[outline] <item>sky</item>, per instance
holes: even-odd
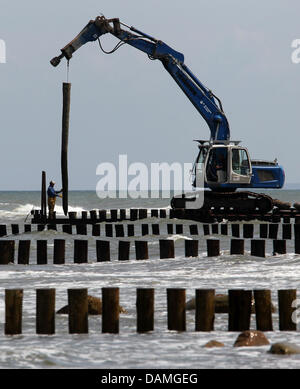
[[[5,42],[5,63],[0,63],[0,124],[1,128],[0,155],[0,190],[40,190],[42,170],[60,186],[61,174],[60,166],[62,103],[62,83],[67,80],[66,61],[54,69],[49,62],[89,21],[102,14],[109,18],[118,17],[121,21],[161,40],[185,55],[185,63],[196,76],[221,99],[231,130],[232,139],[241,140],[253,159],[277,159],[284,168],[287,183],[300,183],[299,88],[300,64],[292,61],[293,41],[300,38],[300,4],[298,0],[209,0],[159,0],[138,1],[133,0],[37,1],[0,0],[0,41]],[[94,190],[99,179],[95,172],[99,163],[108,162],[118,165],[119,154],[128,155],[128,163],[141,162],[147,165],[158,162],[193,163],[197,152],[197,146],[193,139],[209,139],[210,133],[205,122],[159,61],[150,61],[144,53],[125,45],[112,55],[106,55],[101,52],[97,43],[89,43],[76,52],[70,63],[69,81],[72,85],[69,138],[69,189]],[[106,50],[112,49],[117,43],[116,37],[104,36],[101,41]]]

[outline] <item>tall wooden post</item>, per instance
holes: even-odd
[[[68,148],[69,126],[70,105],[70,101],[71,83],[63,83],[63,100],[62,123],[62,130],[61,153],[61,164],[62,186],[62,190],[63,188],[62,194],[63,198],[62,201],[64,214],[67,215],[68,213]]]
[[[41,212],[42,218],[46,219],[47,213],[46,193],[46,175],[45,171],[42,171],[42,177],[41,194]]]

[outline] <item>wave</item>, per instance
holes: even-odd
[[[20,204],[18,205],[14,208],[10,210],[2,209],[0,209],[0,219],[16,219],[28,216],[31,212],[32,211],[36,209],[40,209],[40,206],[29,203],[25,204]],[[70,212],[80,212],[85,211],[85,209],[79,206],[69,206],[68,208]],[[63,208],[62,206],[56,204],[55,209],[56,213],[59,217],[64,215]]]

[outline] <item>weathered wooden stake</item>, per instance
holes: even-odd
[[[254,225],[252,224],[245,223],[244,225],[243,223],[243,237],[246,238],[253,238]]]
[[[72,225],[70,224],[65,224],[63,225],[62,226],[62,231],[65,233],[72,234]]]
[[[149,259],[148,248],[148,242],[146,241],[135,241],[135,247],[136,255],[136,259],[139,260]]]
[[[142,224],[141,228],[142,232],[142,236],[148,235],[149,233],[149,228],[148,224]]]
[[[88,261],[88,240],[74,240],[74,263],[87,263]]]
[[[121,221],[126,220],[126,209],[120,209],[120,219]]]
[[[252,239],[251,242],[251,254],[252,256],[265,257],[265,240],[260,240]]]
[[[87,235],[87,225],[85,224],[77,224],[76,227],[76,231],[77,235]]]
[[[146,332],[154,330],[154,289],[152,288],[142,289],[144,288],[138,288],[136,298],[137,320],[137,332]]]
[[[19,225],[17,224],[11,224],[11,226],[12,234],[16,235],[19,234]]]
[[[294,239],[296,240],[300,240],[300,224],[294,224]]]
[[[230,254],[233,255],[244,255],[244,239],[231,239]]]
[[[23,293],[23,289],[5,289],[5,335],[14,335],[22,333],[22,315]]]
[[[203,231],[204,235],[210,235],[210,231],[209,224],[203,224]]]
[[[24,224],[24,233],[31,232],[31,224]]]
[[[294,246],[295,246],[294,250],[295,254],[300,254],[300,240],[298,239],[299,240],[295,240],[295,242]]]
[[[92,236],[100,236],[100,224],[93,224],[92,227]]]
[[[113,237],[113,225],[111,224],[106,223],[105,226],[105,235],[108,237]]]
[[[30,247],[31,241],[29,240],[21,240],[19,241],[18,252],[18,264],[29,264],[30,251]]]
[[[268,238],[271,239],[277,239],[278,230],[279,224],[277,223],[270,223],[269,226],[269,233]]]
[[[68,297],[69,319],[69,334],[78,333],[88,333],[88,293],[86,288],[82,289],[68,289]]]
[[[297,302],[296,298],[297,290],[295,289],[290,289],[286,290],[282,289],[283,290],[278,290],[278,299],[279,321],[279,331],[297,331],[297,318],[295,312],[297,308],[296,303]]]
[[[7,234],[7,226],[5,224],[1,224],[0,227],[0,237],[6,236]]]
[[[228,326],[228,331],[242,331],[249,330],[250,326],[251,310],[252,290],[228,290],[229,305]]]
[[[256,315],[256,329],[262,331],[273,331],[272,318],[272,311],[271,294],[271,290],[254,290],[255,313]]]
[[[172,235],[173,233],[173,224],[167,224],[167,234]]]
[[[63,191],[62,192],[62,197],[63,195],[62,201],[64,214],[67,215],[68,213],[68,147],[69,127],[70,105],[70,101],[71,83],[63,83],[63,100],[62,123],[62,127],[61,150],[61,165],[62,187]]]
[[[217,239],[207,239],[207,256],[210,257],[219,256],[220,254],[220,241]]]
[[[119,333],[119,288],[102,288],[102,333]]]
[[[41,214],[44,219],[46,219],[47,215],[47,208],[46,191],[46,172],[44,171],[42,171],[42,176],[41,193]]]
[[[130,209],[130,220],[132,221],[136,221],[138,218],[138,209]]]
[[[194,224],[195,225],[190,225],[190,234],[193,235],[198,235],[198,226]]]
[[[110,210],[111,218],[111,222],[116,222],[117,220],[117,209],[112,209]]]
[[[219,227],[218,223],[214,223],[211,225],[212,229],[212,234],[218,234],[219,232]]]
[[[53,264],[64,264],[65,262],[65,240],[63,239],[54,239],[54,243],[53,260]]]
[[[240,236],[240,225],[238,224],[232,224],[231,227],[232,232],[232,236],[235,237],[239,238]]]
[[[55,333],[55,289],[37,289],[36,292],[36,334],[46,334],[50,335]]]
[[[68,212],[69,219],[72,220],[76,219],[77,217],[77,212],[73,211],[72,212]]]
[[[292,237],[292,233],[291,224],[287,223],[283,223],[285,224],[282,224],[282,239],[286,240],[287,239],[291,239]]]
[[[130,242],[128,241],[121,241],[123,240],[119,241],[118,250],[118,260],[120,261],[125,260],[129,260],[130,252]]]
[[[159,212],[158,209],[151,209],[151,217],[158,217],[159,216]]]
[[[160,255],[160,259],[167,258],[173,258],[175,257],[174,252],[174,241],[172,240],[163,239],[159,240]]]
[[[268,224],[266,223],[261,223],[260,226],[260,237],[261,239],[265,239],[268,238]]]
[[[214,331],[215,306],[215,289],[196,289],[195,302],[195,331]]]
[[[280,254],[286,254],[286,240],[279,240],[275,239],[277,240],[273,240],[273,255]]]
[[[124,225],[122,224],[115,224],[115,231],[116,237],[124,237]]]
[[[146,219],[147,217],[147,209],[139,209],[138,212],[138,218],[141,219]]]
[[[155,235],[159,235],[160,233],[159,228],[159,224],[152,224],[152,234]]]
[[[90,210],[90,216],[91,220],[96,220],[97,218],[97,211],[95,210]]]
[[[168,322],[168,330],[182,331],[186,331],[186,311],[185,307],[186,303],[186,293],[185,289],[167,289],[167,300]]]
[[[176,224],[176,234],[183,234],[183,225],[181,224]]]
[[[99,262],[110,261],[110,243],[109,241],[97,240],[96,243],[96,248],[97,262]]]
[[[221,235],[228,235],[228,225],[224,223],[222,223],[221,226]]]
[[[128,224],[127,227],[127,235],[128,237],[133,236],[134,236],[134,224]]]
[[[199,242],[198,240],[185,240],[185,257],[196,257],[198,256],[198,252]]]
[[[161,218],[166,218],[166,210],[164,209],[160,209],[159,216]]]
[[[38,265],[42,265],[47,264],[47,240],[37,240],[37,263]]]
[[[107,213],[105,209],[101,210],[99,210],[99,220],[100,222],[105,221],[106,221],[107,217]]]

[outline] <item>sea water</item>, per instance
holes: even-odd
[[[103,225],[101,232],[102,238],[111,241],[111,262],[96,262],[96,238],[91,233],[91,226],[87,227],[89,235],[75,235],[75,226],[72,235],[62,233],[61,226],[57,226],[57,231],[49,230],[38,232],[34,224],[30,233],[24,233],[23,224],[31,222],[31,211],[40,208],[40,192],[0,192],[0,223],[8,225],[8,236],[3,239],[16,239],[16,248],[20,239],[31,239],[30,265],[11,264],[0,266],[0,367],[11,369],[19,368],[62,369],[72,368],[91,369],[148,369],[152,368],[185,369],[298,368],[300,364],[300,354],[284,357],[268,353],[270,345],[278,341],[286,341],[300,345],[300,326],[296,332],[280,332],[278,324],[278,312],[273,314],[273,331],[264,333],[271,343],[268,346],[233,348],[238,332],[228,332],[228,314],[216,314],[214,332],[195,332],[195,311],[187,311],[187,332],[168,331],[166,288],[185,288],[187,300],[194,297],[196,288],[213,288],[218,293],[227,293],[229,288],[271,289],[273,304],[277,307],[277,289],[300,289],[300,255],[295,255],[293,239],[287,241],[287,254],[273,256],[272,243],[269,239],[266,246],[266,258],[250,257],[250,240],[245,239],[245,256],[230,255],[230,236],[211,235],[220,240],[221,256],[208,258],[206,254],[206,239],[210,236],[203,236],[202,224],[198,223],[199,236],[189,235],[189,221],[151,218],[134,222],[136,237],[114,238],[105,238]],[[128,312],[120,315],[120,334],[101,334],[101,316],[89,316],[89,334],[68,334],[68,315],[56,315],[56,334],[49,336],[35,334],[36,288],[56,288],[56,310],[67,304],[67,288],[87,288],[90,295],[101,297],[101,287],[120,287],[120,304]],[[161,208],[169,209],[169,199],[99,199],[93,191],[71,191],[69,195],[69,211],[100,209]],[[24,289],[22,335],[4,336],[5,309],[4,302],[4,291],[9,288],[19,288]],[[136,331],[136,288],[147,287],[155,289],[155,312],[154,331],[140,335]],[[88,264],[73,264],[73,251],[74,239],[87,239],[89,247]],[[58,238],[66,239],[66,264],[53,266],[53,240]],[[159,238],[173,239],[175,244],[175,258],[159,259]],[[48,265],[36,265],[36,243],[37,239],[48,239]],[[139,261],[135,260],[134,241],[140,239],[149,241],[149,260]],[[130,261],[117,261],[118,239],[131,240]],[[199,239],[199,257],[187,259],[184,254],[184,241],[193,238]],[[300,191],[296,190],[276,191],[275,197],[283,201],[298,202],[300,198]],[[160,237],[150,235],[141,237],[141,223],[160,223]],[[167,235],[167,223],[184,224],[182,234]],[[203,347],[211,339],[223,342],[225,347],[208,349]],[[20,234],[12,237],[10,226],[13,222],[20,224]],[[61,202],[58,198],[56,209],[58,217],[63,215]],[[259,225],[254,220],[254,232],[258,237]],[[251,329],[255,329],[255,315],[251,316]]]

